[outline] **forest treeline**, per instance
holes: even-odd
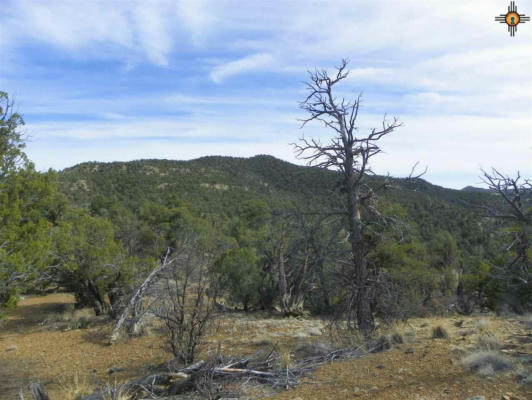
[[[288,316],[304,313],[333,316],[349,295],[349,291],[342,283],[344,267],[350,256],[349,230],[342,215],[333,212],[337,198],[344,195],[338,172],[320,168],[297,166],[269,156],[258,156],[250,158],[206,157],[190,161],[150,160],[107,163],[86,163],[60,171],[37,172],[24,152],[23,120],[6,93],[0,93],[0,313],[4,315],[15,306],[20,295],[51,290],[74,292],[79,307],[92,306],[97,314],[107,313],[116,318],[131,295],[171,249],[192,238],[213,261],[208,266],[209,287],[222,293],[224,307],[247,311],[276,309]],[[486,214],[485,207],[505,207],[503,198],[491,191],[453,190],[432,185],[422,179],[396,179],[369,175],[367,187],[376,187],[387,181],[387,188],[371,206],[395,223],[380,230],[367,229],[364,233],[368,264],[377,271],[371,308],[375,315],[385,320],[453,311],[467,313],[480,309],[496,310],[508,307],[517,312],[530,311],[532,303],[531,285],[520,278],[500,279],[501,273],[519,251],[510,246],[520,225]]]

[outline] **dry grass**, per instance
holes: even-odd
[[[492,321],[486,318],[482,318],[478,320],[477,319],[476,325],[477,329],[481,332],[484,333],[488,332],[492,332],[494,328],[494,325]]]
[[[393,344],[388,335],[380,335],[371,345],[371,351],[374,353],[385,351],[390,349],[393,348]]]
[[[484,351],[488,351],[497,350],[502,347],[502,343],[500,338],[496,334],[490,333],[488,334],[484,334],[479,337],[476,344],[476,349]]]
[[[115,381],[115,385],[111,386],[117,389],[109,391],[104,391],[102,394],[102,400],[129,400],[131,397],[130,392],[123,387],[125,386],[117,385]]]
[[[73,304],[63,304],[62,307],[58,307],[59,310],[48,314],[43,320],[40,325],[49,329],[63,330],[84,329],[104,321],[106,317],[104,316],[96,316],[92,308],[74,309]]]
[[[78,400],[82,396],[88,395],[92,393],[94,389],[92,384],[86,375],[75,372],[72,376],[68,377],[62,376],[58,379],[58,384],[60,388],[59,392],[62,400]]]

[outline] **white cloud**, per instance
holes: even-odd
[[[116,1],[12,0],[0,18],[0,50],[2,54],[0,86],[16,92],[20,107],[28,114],[31,132],[37,138],[63,138],[85,142],[88,155],[72,150],[68,163],[99,157],[114,157],[118,152],[97,151],[94,143],[107,137],[111,141],[162,135],[200,137],[202,145],[187,144],[173,145],[146,142],[128,148],[122,157],[139,159],[145,149],[150,157],[188,158],[224,150],[229,154],[252,155],[253,148],[290,158],[285,145],[302,133],[297,130],[297,101],[304,97],[303,82],[306,68],[334,66],[343,56],[351,59],[352,72],[340,95],[353,96],[364,90],[364,106],[361,112],[361,127],[378,125],[382,113],[397,114],[406,126],[384,143],[386,153],[375,164],[377,171],[406,174],[414,160],[430,166],[428,178],[456,187],[474,183],[480,166],[530,170],[532,127],[532,24],[520,25],[516,37],[510,38],[505,27],[494,22],[494,16],[506,10],[507,4],[497,0],[374,0],[370,4],[362,0],[311,1],[307,0],[273,1],[190,0]],[[125,67],[99,83],[99,74],[87,74],[87,85],[81,89],[66,78],[48,79],[47,66],[34,63],[24,51],[25,44],[37,44],[63,50],[66,56],[114,60]],[[150,72],[136,80],[136,65],[143,62],[170,67],[165,73],[181,67],[175,78]],[[254,144],[205,144],[206,139],[217,136],[261,138]],[[36,161],[51,159],[54,150],[39,139],[29,148]],[[317,124],[304,130],[309,135],[328,136],[328,132]],[[532,14],[532,0],[521,0],[517,7],[525,13]],[[237,87],[219,84],[238,76],[246,83]],[[106,121],[75,120],[77,113]],[[275,72],[275,79],[262,80],[264,72]],[[37,70],[47,79],[32,78]],[[115,83],[123,78],[127,91]],[[45,121],[31,122],[34,115]]]
[[[271,66],[273,62],[273,58],[271,54],[263,53],[255,54],[243,58],[218,65],[211,71],[210,76],[211,80],[216,83],[220,83],[230,77],[243,73],[266,67]]]

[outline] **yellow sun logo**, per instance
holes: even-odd
[[[517,25],[520,23],[524,23],[530,21],[530,17],[523,14],[517,13],[517,8],[514,1],[511,1],[508,7],[508,12],[505,14],[500,14],[499,16],[495,17],[495,21],[507,24],[509,33],[510,31],[510,36],[514,36],[517,29]]]

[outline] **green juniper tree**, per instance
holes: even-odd
[[[16,305],[19,293],[44,271],[50,261],[51,233],[54,221],[59,215],[62,202],[56,202],[58,196],[55,189],[55,177],[53,173],[41,174],[35,171],[33,164],[29,162],[23,150],[25,145],[22,129],[24,121],[21,115],[14,111],[14,103],[5,92],[0,92],[0,315]]]

